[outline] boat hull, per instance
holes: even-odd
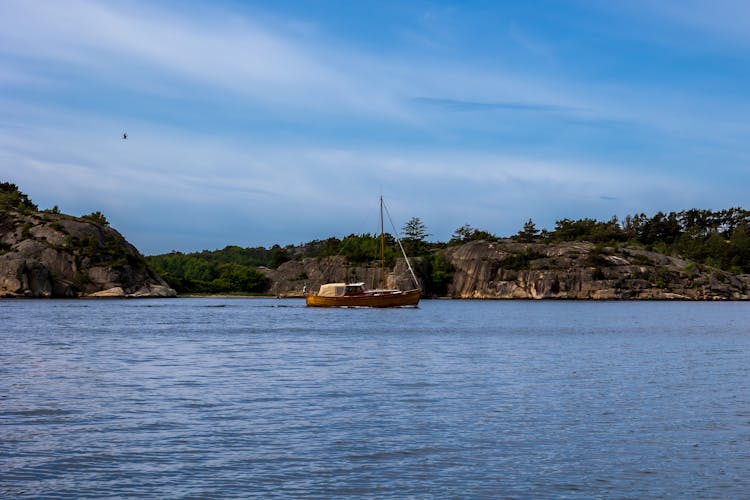
[[[351,295],[332,297],[327,297],[315,295],[308,295],[306,298],[306,304],[310,307],[366,307],[375,308],[398,307],[417,306],[420,299],[420,289],[403,291],[389,291],[381,293],[376,292],[358,295]]]

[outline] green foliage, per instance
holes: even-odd
[[[744,274],[744,270],[741,266],[735,265],[733,265],[729,267],[728,271],[733,274],[737,275],[738,274]]]
[[[413,217],[403,226],[402,231],[404,235],[404,239],[409,239],[415,241],[424,241],[429,235],[426,230],[426,227],[419,217]]]
[[[414,240],[409,238],[405,238],[401,240],[404,250],[409,257],[413,257],[422,256],[428,254],[429,252],[437,247],[436,245],[427,243],[427,242],[418,240]]]
[[[71,248],[77,255],[91,259],[91,263],[119,268],[123,268],[127,266],[139,271],[144,271],[148,267],[144,258],[139,253],[134,253],[123,237],[113,231],[99,233],[90,233],[81,238],[66,234],[65,239],[65,246]]]
[[[585,265],[599,268],[603,267],[607,267],[610,265],[609,263],[603,254],[601,248],[596,247],[586,255]]]
[[[670,245],[674,243],[679,237],[681,232],[680,224],[678,215],[672,211],[669,215],[659,212],[650,219],[643,214],[638,215],[626,220],[630,226],[628,229],[629,233],[635,236],[638,241],[646,245],[651,245],[660,242]]]
[[[402,242],[405,252],[410,256],[415,256],[422,255],[428,252],[430,246],[425,240],[429,235],[426,230],[426,227],[418,217],[413,217],[403,226],[402,231],[404,235]]]
[[[252,268],[263,266],[270,267],[272,262],[272,251],[262,247],[248,248],[242,248],[238,246],[228,246],[221,250],[196,252],[186,254],[175,251],[165,254],[147,257],[146,259],[151,266],[158,270],[161,276],[168,275],[194,281],[204,281],[209,282],[218,278],[221,273],[219,267],[225,264],[235,264]]]
[[[557,221],[554,230],[546,234],[544,239],[551,242],[566,241],[583,241],[612,244],[627,241],[637,242],[654,251],[668,255],[677,254],[692,260],[736,273],[750,273],[750,212],[739,207],[718,211],[693,209],[667,213],[659,212],[650,218],[644,214],[629,215],[620,223],[616,217],[604,222],[588,219],[573,220],[565,219]],[[634,262],[645,265],[650,264],[646,257],[636,255]],[[522,230],[519,235],[526,233]]]
[[[261,247],[255,248],[241,248],[237,246],[229,246],[221,250],[185,254],[174,251],[168,254],[146,257],[147,261],[171,287],[180,293],[262,293],[271,285],[265,276],[256,269],[256,265],[269,265],[272,258],[271,251]]]
[[[99,211],[95,211],[90,214],[82,216],[83,219],[89,220],[98,224],[106,226],[110,224],[109,223],[105,216]]]
[[[351,234],[342,240],[332,237],[325,240],[315,240],[296,247],[286,249],[294,260],[306,257],[321,258],[341,255],[352,263],[368,263],[380,260],[380,235],[366,233],[359,235]],[[407,255],[411,257],[426,255],[435,249],[444,247],[445,243],[432,243],[421,240],[415,240],[407,237],[401,240]],[[385,242],[385,257],[387,265],[393,265],[397,257],[402,255],[394,237],[387,232],[384,236]]]
[[[274,245],[271,250],[271,260],[270,267],[277,268],[282,264],[287,261],[291,260],[291,258],[286,250],[278,245]]]
[[[108,265],[112,267],[112,268],[123,269],[128,263],[128,259],[126,258],[120,258],[109,262]]]
[[[631,260],[634,264],[642,266],[648,266],[652,264],[652,263],[651,259],[647,256],[643,254],[636,254],[632,256]]]
[[[578,220],[564,219],[557,221],[554,231],[550,232],[548,237],[550,241],[587,241],[595,243],[607,243],[620,241],[624,241],[628,238],[620,226],[617,218],[613,217],[610,221],[602,222],[587,218]]]
[[[675,278],[675,274],[669,270],[667,266],[660,266],[656,271],[655,283],[657,287],[664,289],[668,289],[671,284]]]
[[[188,277],[176,275],[162,270],[157,270],[164,280],[179,293],[235,293],[252,294],[265,292],[271,284],[266,276],[254,268],[235,264],[221,264],[219,268],[219,276],[210,280],[195,280]]]
[[[428,277],[425,284],[427,289],[434,295],[439,296],[443,296],[447,295],[447,290],[452,278],[453,268],[447,260],[442,252],[433,252],[427,256],[426,261],[428,273]]]
[[[338,255],[341,245],[341,240],[335,237],[331,237],[325,240],[314,240],[297,247],[298,252],[297,257],[312,257],[317,258]]]
[[[515,237],[517,241],[529,243],[533,242],[539,238],[540,233],[532,219],[529,219],[524,225],[522,230],[519,231]]]
[[[531,248],[527,248],[520,252],[509,256],[502,260],[501,263],[502,268],[512,270],[526,270],[530,269],[530,263],[534,260],[547,257],[545,255]]]
[[[4,211],[15,210],[25,213],[31,211],[37,211],[38,207],[32,202],[26,194],[22,193],[16,185],[8,182],[0,182],[0,212]]]
[[[726,255],[731,266],[731,271],[736,274],[750,273],[750,224],[743,222],[736,227],[729,240],[729,247]]]
[[[88,276],[84,273],[79,271],[75,273],[72,282],[73,288],[77,291],[81,292],[85,292],[87,287],[90,283]]]
[[[147,257],[147,261],[157,270],[162,277],[169,275],[195,281],[210,281],[218,277],[218,272],[217,268],[221,263],[213,262],[205,258],[201,258],[198,254],[183,254],[179,252],[174,252],[167,254]]]
[[[339,255],[343,255],[350,263],[357,264],[361,264],[373,262],[379,262],[381,258],[381,240],[379,235],[365,233],[360,235],[351,234],[342,240],[338,253]],[[396,249],[396,242],[392,235],[385,233],[385,261],[387,266],[393,266],[400,251]]]
[[[468,224],[465,224],[455,230],[450,242],[452,245],[481,240],[492,242],[498,239],[494,234],[481,230],[475,228]]]
[[[25,222],[22,226],[21,230],[21,234],[23,239],[28,239],[32,238],[32,236],[30,230],[32,226],[30,222]]]
[[[265,291],[269,285],[269,280],[265,275],[252,268],[236,264],[223,264],[218,267],[219,277],[214,281],[219,283],[221,289],[233,292],[245,292],[256,293]]]
[[[84,256],[91,257],[98,255],[101,249],[98,241],[92,233],[83,238],[72,238],[72,247],[78,251],[78,253]]]

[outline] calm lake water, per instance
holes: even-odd
[[[423,301],[418,309],[306,309],[302,300],[244,299],[174,299],[170,300],[0,300],[0,497],[379,497],[493,497],[622,498],[683,497],[746,498],[750,492],[750,303]]]

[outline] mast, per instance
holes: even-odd
[[[381,224],[382,222],[382,212],[385,208],[385,214],[388,215],[390,223],[394,231],[394,236],[399,246],[415,285],[417,289],[421,289],[419,282],[414,272],[404,248],[398,235],[398,231],[395,226],[389,212],[387,207],[383,205],[382,196],[381,197]]]
[[[381,232],[380,236],[381,242],[381,289],[385,289],[385,254],[384,247],[385,249],[384,236],[384,228],[383,205],[383,199],[381,194],[380,199],[380,218]]]

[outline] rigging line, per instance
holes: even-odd
[[[391,225],[394,231],[394,236],[401,250],[406,262],[416,287],[421,290],[421,288],[414,272],[410,263],[408,256],[407,256],[400,239],[398,236],[398,231],[396,228],[386,204],[383,201],[383,205],[386,214]]]
[[[354,232],[351,235],[345,236],[340,240],[341,244],[339,250],[335,256],[326,256],[326,264],[323,270],[323,276],[325,277],[327,272],[333,267],[334,263],[333,261],[342,254],[346,247],[354,240],[348,237],[354,235]],[[382,232],[382,218],[380,224],[380,226],[376,232],[372,236],[377,235],[378,231]],[[371,217],[367,216],[364,220],[368,220]],[[347,258],[347,269],[349,264],[349,263]]]

